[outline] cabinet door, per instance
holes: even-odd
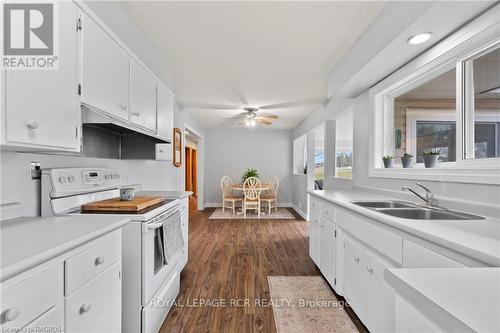
[[[322,217],[320,222],[321,226],[320,235],[320,268],[323,274],[331,286],[335,286],[335,224]]]
[[[129,57],[121,47],[102,29],[88,15],[82,15],[82,32],[81,36],[82,44],[81,78],[82,82],[81,102],[122,119],[128,120],[129,94]]]
[[[316,264],[319,268],[320,266],[320,218],[318,214],[311,212],[311,219],[309,229],[309,254],[311,258]]]
[[[345,240],[344,279],[345,283],[344,288],[344,297],[349,301],[350,305],[355,311],[358,317],[364,322],[364,307],[366,294],[365,291],[367,280],[367,276],[362,265],[366,265],[363,250],[351,241],[347,239]]]
[[[157,86],[157,135],[163,138],[167,141],[172,142],[172,137],[174,116],[174,112],[175,98],[173,94],[167,87],[160,83],[158,83]]]
[[[367,277],[365,305],[366,309],[366,313],[365,324],[371,332],[394,332],[395,314],[395,306],[394,302],[395,294],[394,289],[385,280],[383,275],[386,268],[380,261],[371,256],[367,255],[366,260],[365,271],[363,272]]]
[[[116,263],[103,273],[92,280],[65,300],[66,307],[65,314],[65,332],[121,332],[121,267],[120,263]]]
[[[70,151],[80,151],[79,130],[80,110],[77,91],[78,57],[78,35],[75,28],[78,12],[76,5],[72,2],[60,2],[59,7],[59,41],[58,70],[22,70],[5,72],[5,143],[12,145],[29,146]]]
[[[156,83],[153,77],[140,65],[136,61],[132,60],[130,63],[130,119],[133,123],[156,132]]]

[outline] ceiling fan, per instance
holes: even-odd
[[[184,107],[194,109],[203,109],[226,110],[241,110],[245,111],[234,117],[224,119],[229,119],[240,120],[237,125],[242,126],[254,127],[258,124],[265,125],[271,125],[273,121],[279,119],[278,115],[270,114],[264,114],[260,111],[266,110],[283,109],[304,106],[313,106],[327,103],[329,101],[323,97],[320,97],[311,99],[271,105],[267,105],[259,107],[245,107],[225,105],[201,104],[185,104]]]
[[[256,113],[260,110],[254,107],[244,107],[243,109],[245,112],[241,114],[238,118],[242,120],[237,125],[241,126],[245,125],[249,127],[254,127],[258,124],[267,125],[271,125],[273,120],[280,118],[278,116],[271,114],[261,115]],[[230,118],[233,119],[235,118]]]

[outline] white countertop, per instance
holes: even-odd
[[[119,216],[100,216],[76,215],[74,216],[52,217],[21,217],[0,222],[0,244],[1,256],[0,281],[1,281],[64,253],[85,243],[120,227],[129,222],[127,218]]]
[[[191,195],[194,192],[188,191],[168,191],[148,190],[141,190],[136,193],[136,195],[146,195],[159,196],[163,196],[164,198],[173,199],[183,199]]]
[[[445,315],[438,317],[441,323],[448,327],[463,328],[478,332],[500,332],[500,268],[420,268],[416,269],[387,269],[386,278],[395,288],[398,293],[411,295],[411,302],[422,311],[433,311],[436,306],[443,311],[445,311]]]
[[[358,190],[333,191],[329,190],[326,191],[317,190],[313,191],[308,191],[309,194],[336,204],[342,207],[408,233],[440,245],[454,251],[492,266],[500,266],[500,218],[486,217],[482,220],[424,220],[406,219],[395,217],[353,204],[351,201],[356,200],[402,200],[398,198],[379,195],[364,191]]]

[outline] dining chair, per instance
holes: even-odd
[[[232,214],[235,214],[236,207],[236,203],[243,201],[243,197],[242,196],[233,194],[232,187],[232,183],[233,185],[231,178],[228,176],[224,176],[221,178],[222,200],[222,211],[224,212],[226,207],[232,209]]]
[[[278,196],[279,182],[279,178],[275,176],[271,176],[269,180],[270,189],[265,193],[261,195],[261,200],[267,203],[268,203],[268,209],[270,215],[271,213],[271,209],[275,207],[276,213],[278,209]]]
[[[242,208],[243,210],[244,218],[246,218],[246,214],[247,210],[256,210],[260,220],[260,214],[261,204],[260,197],[262,189],[261,183],[259,179],[255,177],[248,177],[244,182],[243,187],[243,191],[244,195]]]

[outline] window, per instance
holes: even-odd
[[[325,124],[321,124],[321,125],[314,129],[315,140],[314,163],[314,181],[315,189],[323,189],[324,175],[325,170],[324,167],[325,157],[324,152]]]
[[[456,70],[452,69],[402,94],[394,99],[394,118],[396,131],[395,145],[395,164],[401,164],[401,158],[405,153],[413,155],[416,163],[423,163],[422,153],[430,151],[440,151],[439,162],[452,162],[456,160]]]
[[[497,45],[472,57],[464,62],[465,72],[465,96],[466,100],[465,119],[470,119],[465,127],[466,131],[464,158],[469,159],[495,158],[500,156],[499,142],[500,138],[499,126],[500,122],[500,47]]]
[[[487,29],[472,37],[464,33],[448,44],[440,45],[410,63],[386,79],[370,90],[372,112],[368,113],[373,127],[370,144],[369,175],[374,177],[414,179],[495,184],[500,184],[500,37]],[[439,151],[439,162],[433,170],[424,169],[422,153]],[[406,153],[414,156],[412,167],[403,169],[400,158]],[[383,157],[390,154],[396,158],[394,168],[384,169]]]
[[[353,112],[350,112],[340,118],[336,119],[335,128],[335,156],[336,160],[335,171],[335,177],[342,178],[352,179],[353,175],[352,166],[353,168]]]
[[[302,136],[294,140],[293,145],[293,166],[294,174],[301,174],[303,175],[307,173],[307,135],[302,135]]]

